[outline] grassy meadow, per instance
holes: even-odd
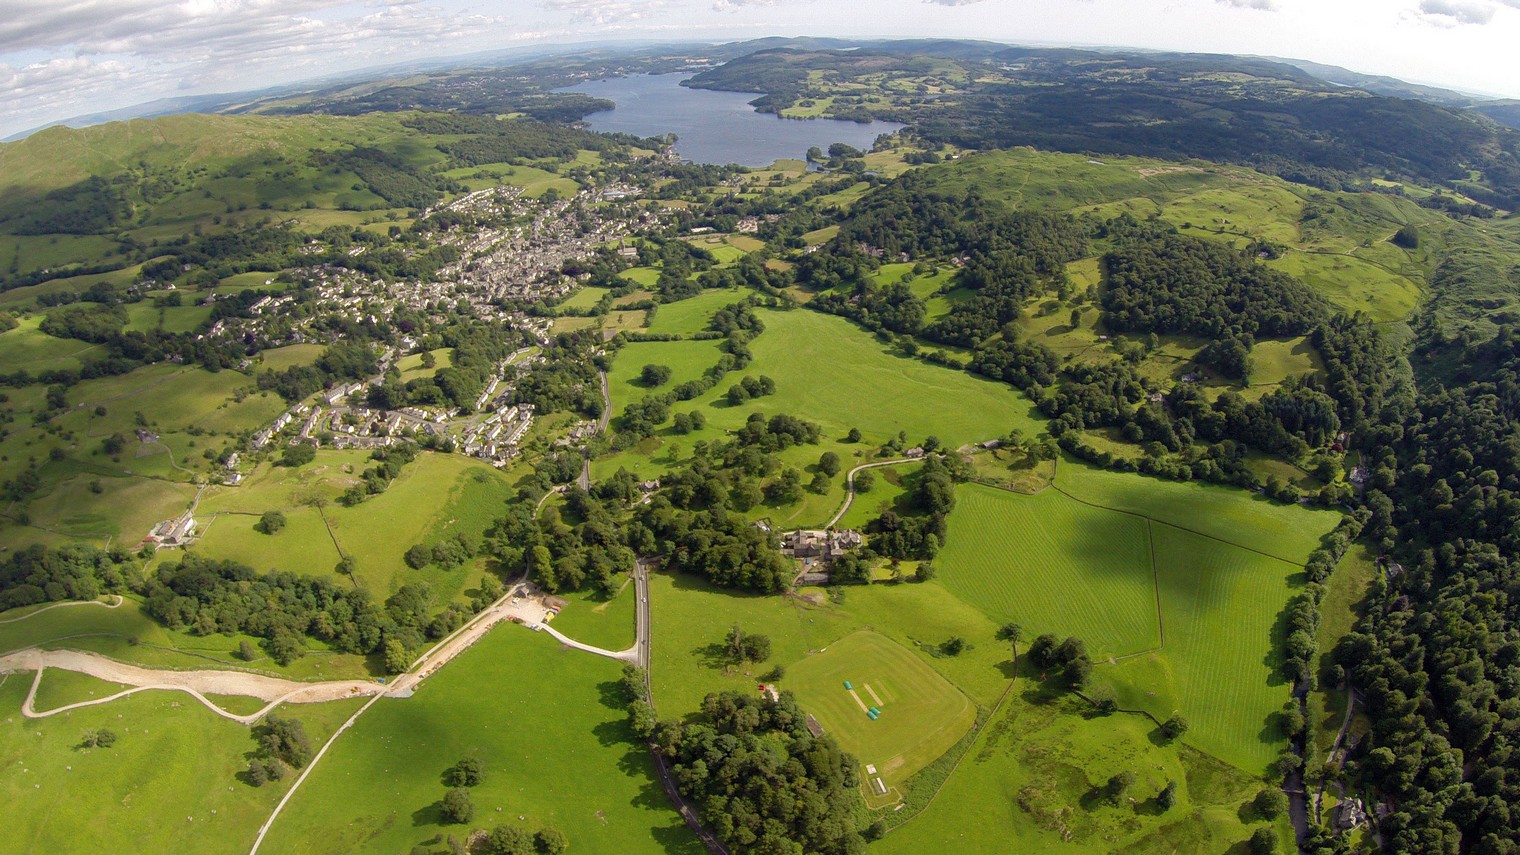
[[[0,796],[7,806],[7,821],[0,824],[0,850],[12,852],[165,851],[190,849],[205,853],[245,853],[257,829],[292,780],[254,788],[238,778],[255,746],[247,727],[218,716],[180,692],[146,691],[104,704],[36,720],[22,719],[18,709],[32,682],[29,672],[0,677]],[[301,719],[312,741],[320,743],[360,704],[358,700],[284,707],[280,714]],[[119,736],[110,749],[77,747],[86,730],[109,728]],[[42,684],[56,683],[64,699],[89,690],[73,678],[48,671]]]
[[[515,825],[531,832],[549,824],[566,834],[574,852],[697,853],[702,850],[666,798],[654,776],[651,758],[629,729],[618,686],[619,663],[557,645],[550,636],[503,624],[421,685],[412,698],[381,700],[336,744],[273,827],[266,841],[269,852],[291,853],[403,852],[446,835],[464,836],[470,826],[446,825],[439,812],[444,770],[465,755],[482,759],[486,777],[470,794],[477,810],[471,826]]]
[[[1017,621],[1030,636],[1045,632],[1082,637],[1095,659],[1137,653],[1160,645],[1149,527],[1145,519],[1086,506],[1049,489],[1031,497],[970,483],[957,488],[957,506],[951,517],[945,545],[936,561],[942,581],[955,595],[980,608],[998,622]]]

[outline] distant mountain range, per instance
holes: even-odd
[[[4,138],[3,142],[16,141],[47,127],[59,125],[78,128],[115,121],[189,113],[229,113],[260,112],[271,104],[326,94],[423,73],[446,73],[472,69],[492,69],[556,58],[584,60],[595,54],[615,64],[619,58],[673,56],[698,51],[716,62],[726,61],[760,51],[783,49],[811,51],[863,50],[880,53],[925,55],[966,60],[984,60],[1007,54],[1012,45],[985,41],[946,39],[873,40],[812,37],[769,37],[721,44],[697,42],[634,41],[539,45],[393,64],[281,86],[230,93],[163,98],[114,110],[81,115],[41,126]],[[1509,127],[1520,128],[1520,100],[1504,100],[1427,85],[1417,84],[1386,76],[1359,73],[1341,67],[1292,58],[1240,56],[1241,60],[1262,60],[1296,68],[1317,80],[1340,86],[1358,88],[1379,95],[1416,100],[1449,108],[1473,110]],[[1082,52],[1098,54],[1107,52],[1146,53],[1125,48],[1080,48]]]

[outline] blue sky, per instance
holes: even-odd
[[[1122,46],[1298,57],[1416,81],[1520,98],[1520,0],[847,0],[495,0],[0,0],[0,136],[81,113],[113,109],[163,97],[245,90],[382,64],[532,44],[644,38],[727,40],[773,35],[822,35],[868,37],[973,37],[1008,42]]]

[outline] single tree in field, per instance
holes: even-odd
[[[1160,733],[1168,740],[1173,740],[1178,738],[1187,732],[1189,725],[1188,720],[1180,714],[1175,714],[1160,725]]]
[[[853,427],[847,432],[846,441],[850,443],[859,443],[862,439],[862,435],[859,429]]]
[[[445,772],[446,783],[451,787],[474,787],[481,783],[484,771],[483,764],[479,758],[473,756],[462,758]]]
[[[996,632],[996,639],[1006,641],[1016,645],[1022,638],[1023,631],[1021,625],[1015,622],[1009,622],[1001,626]]]
[[[645,364],[641,370],[640,378],[643,385],[647,387],[656,387],[664,384],[670,379],[672,372],[669,366],[654,364]]]
[[[252,662],[257,656],[255,649],[250,642],[245,639],[239,642],[238,658],[246,662]]]
[[[461,824],[469,822],[473,818],[474,812],[474,805],[468,790],[461,787],[456,787],[449,790],[445,795],[441,804],[441,809],[444,819],[448,822]]]
[[[256,527],[262,533],[268,535],[272,535],[277,533],[285,527],[286,523],[286,519],[283,513],[277,510],[273,510],[263,513]]]
[[[1274,788],[1264,788],[1252,799],[1251,806],[1256,815],[1266,820],[1274,820],[1281,816],[1287,811],[1288,805],[1287,797],[1281,790]]]
[[[536,832],[535,839],[537,851],[543,855],[560,855],[568,849],[568,841],[564,834],[553,826],[548,826]]]
[[[965,650],[966,644],[965,639],[959,636],[953,636],[941,645],[942,651],[947,655],[952,656],[956,656]]]
[[[830,451],[826,451],[821,454],[818,464],[819,471],[830,477],[836,475],[840,472],[841,466],[840,459],[837,453]]]
[[[1249,839],[1248,848],[1251,855],[1275,855],[1278,851],[1278,835],[1272,828],[1258,828]]]
[[[876,479],[875,475],[869,470],[864,470],[855,474],[852,480],[855,493],[869,493],[874,487]]]
[[[1157,799],[1158,803],[1163,810],[1169,810],[1174,807],[1177,801],[1177,792],[1178,788],[1175,781],[1169,781],[1163,789],[1158,795]]]
[[[510,826],[497,826],[487,837],[485,843],[485,850],[493,855],[530,855],[533,850],[533,841],[526,831]]]

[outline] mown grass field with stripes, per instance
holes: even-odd
[[[795,693],[801,708],[815,716],[828,733],[859,761],[862,781],[870,787],[865,765],[873,765],[887,787],[896,786],[948,750],[970,728],[976,713],[973,702],[913,652],[875,631],[858,631],[830,644],[825,650],[789,667],[783,686]],[[880,718],[871,721],[864,708],[880,709]],[[846,680],[853,686],[853,692],[844,688]]]
[[[1300,564],[1342,517],[1339,511],[1276,503],[1259,495],[1234,487],[1194,482],[1175,482],[1133,474],[1098,469],[1070,458],[1060,460],[1054,486],[1069,495],[1086,503],[1129,512]]]
[[[1028,637],[1045,632],[1082,637],[1095,659],[1138,653],[1159,646],[1155,589],[1144,518],[1086,506],[1050,489],[1030,496],[967,483],[957,489],[957,505],[949,520],[946,543],[936,562],[945,585],[958,596],[983,610],[997,622],[1017,621]]]
[[[1262,773],[1287,743],[1277,727],[1277,715],[1289,697],[1289,688],[1281,673],[1283,639],[1278,619],[1294,589],[1304,581],[1301,568],[1167,526],[1153,526],[1165,639],[1161,651],[1095,668],[1095,682],[1112,684],[1122,707],[1144,709],[1163,719],[1178,711],[1191,722],[1184,741],[1216,757],[1253,773]]]
[[[1096,665],[1094,683],[1112,688],[1124,708],[1147,710],[1163,720],[1178,711],[1191,721],[1185,742],[1254,774],[1263,771],[1284,744],[1275,720],[1289,694],[1280,669],[1283,640],[1277,621],[1302,574],[1300,566],[1161,522],[1083,504],[1052,489],[1030,497],[971,484],[958,488],[945,546],[936,562],[945,587],[999,623],[1011,620],[1022,624],[1026,639],[1044,631],[1083,638]],[[1292,554],[1293,537],[1302,545],[1326,517],[1289,506],[1286,514],[1268,515],[1267,529],[1287,533],[1288,545],[1266,539],[1261,530],[1242,525],[1234,534],[1249,543]],[[1202,529],[1219,526],[1184,513],[1217,494],[1213,491],[1164,491],[1147,509]],[[1221,493],[1216,504],[1226,516],[1246,509],[1283,507],[1258,504],[1243,492],[1244,506]],[[1111,500],[1128,498],[1125,482],[1090,479],[1083,485],[1105,487]],[[1311,522],[1287,529],[1296,513],[1308,514]],[[1127,475],[1137,488],[1165,484]],[[1168,507],[1168,496],[1185,500]],[[1062,463],[1063,475],[1075,468]]]

